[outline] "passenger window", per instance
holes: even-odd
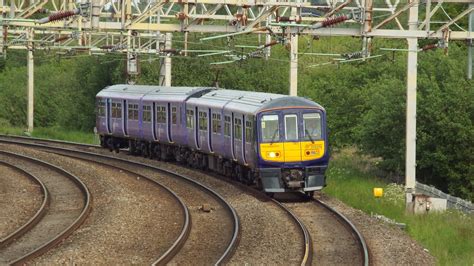
[[[224,127],[224,135],[226,136],[230,136],[230,126],[231,120],[230,116],[225,116]]]
[[[105,112],[106,114],[105,107],[105,101],[103,100],[99,100],[98,102],[98,106],[97,113],[99,117],[105,117]]]
[[[316,139],[320,139],[322,138],[321,121],[321,117],[319,113],[305,113],[307,114],[303,114],[303,123],[304,139],[312,141]]]
[[[234,121],[234,135],[235,139],[240,140],[242,140],[242,120],[237,118],[235,118]]]
[[[194,111],[192,110],[187,110],[186,113],[186,124],[187,128],[193,129],[194,127]]]
[[[279,130],[279,120],[278,115],[263,115],[261,119],[261,125],[260,123],[262,134],[262,141],[265,142],[272,142],[277,141],[280,139]]]
[[[171,110],[171,116],[172,124],[176,125],[177,123],[177,109],[176,107],[172,107]]]
[[[253,125],[252,121],[246,121],[245,134],[245,141],[248,143],[252,143],[253,141],[253,129],[252,125]]]
[[[289,115],[285,115],[285,139],[288,140],[298,140],[298,132],[297,115],[295,114],[291,114]]]
[[[122,116],[121,111],[122,111],[121,107],[121,103],[116,103],[112,102],[112,118],[121,118]]]
[[[128,119],[131,120],[138,120],[138,104],[128,104]]]
[[[165,124],[166,122],[166,107],[162,106],[158,106],[157,109],[156,118],[157,116],[157,123]]]
[[[213,113],[212,116],[212,129],[213,133],[220,134],[221,130],[221,115],[219,114]]]
[[[199,112],[199,129],[205,131],[207,131],[207,124],[208,122],[207,117],[207,113],[205,112]]]
[[[151,106],[143,106],[143,122],[151,122]]]

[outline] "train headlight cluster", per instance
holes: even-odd
[[[268,152],[267,155],[269,158],[276,158],[280,157],[280,152],[276,151],[271,151],[273,152]]]

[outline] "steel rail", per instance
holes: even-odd
[[[91,210],[91,206],[92,198],[88,189],[86,185],[79,178],[67,171],[61,168],[44,161],[27,156],[22,155],[5,151],[0,151],[0,153],[5,155],[19,158],[25,160],[29,161],[35,164],[42,165],[45,167],[57,172],[66,177],[76,184],[81,191],[85,199],[84,206],[81,212],[74,222],[61,232],[39,247],[30,252],[22,257],[15,260],[16,261],[8,262],[13,265],[23,265],[28,261],[41,255],[45,253],[71,235],[75,230],[81,226],[88,216]]]
[[[119,167],[109,163],[100,162],[101,165],[105,165],[122,171],[123,172],[142,178],[158,186],[163,189],[173,197],[179,204],[183,211],[184,221],[181,231],[179,235],[168,250],[162,255],[151,264],[153,265],[163,265],[169,262],[180,250],[187,240],[190,233],[191,227],[191,218],[189,210],[182,199],[173,191],[159,182],[151,178],[146,176],[127,169],[123,167]],[[76,155],[66,154],[59,152],[55,153],[55,154],[85,161],[99,163],[91,159],[87,159]]]
[[[358,230],[354,224],[346,217],[341,213],[334,209],[324,202],[318,199],[312,198],[312,202],[313,202],[322,206],[337,216],[349,229],[354,236],[355,234],[355,240],[358,242],[361,253],[361,255],[363,259],[363,264],[364,266],[368,266],[370,264],[370,260],[368,247],[363,236]]]
[[[40,186],[43,195],[43,199],[41,205],[35,214],[25,223],[18,228],[16,230],[0,240],[0,248],[2,248],[20,237],[33,228],[43,217],[46,213],[48,209],[51,200],[50,195],[46,187],[42,181],[34,175],[14,165],[4,161],[0,161],[0,164],[8,167],[14,169],[14,170],[23,174],[36,183]]]
[[[281,203],[276,200],[272,198],[270,199],[281,208],[285,210],[288,215],[297,223],[301,231],[304,238],[304,253],[300,264],[301,266],[310,265],[312,264],[313,250],[312,245],[312,241],[311,236],[307,228],[304,224],[291,210]]]
[[[146,168],[173,176],[186,181],[191,184],[201,188],[212,196],[224,205],[226,209],[232,217],[233,223],[233,228],[232,237],[227,246],[224,252],[221,256],[215,263],[217,265],[223,264],[229,260],[236,250],[240,237],[241,232],[240,227],[240,220],[234,208],[218,193],[209,187],[187,176],[162,168],[124,159],[90,152],[74,150],[53,146],[49,146],[45,144],[31,143],[21,141],[9,140],[0,138],[0,142],[33,147],[74,153],[111,159],[125,163]],[[100,146],[89,145],[85,144],[73,143],[63,143],[66,144],[70,144],[79,146],[100,148]],[[27,140],[39,140],[21,137],[18,139]],[[11,136],[0,135],[3,138],[12,138]],[[50,140],[42,139],[38,141],[49,142],[51,142]],[[53,143],[61,144],[61,141],[52,141]],[[13,138],[18,138],[16,135]]]

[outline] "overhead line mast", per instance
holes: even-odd
[[[148,0],[141,2],[129,0],[118,1],[112,0],[94,0],[81,2],[54,0],[0,0],[0,53],[6,54],[8,49],[28,49],[28,132],[33,131],[33,50],[44,49],[74,51],[85,51],[91,54],[116,52],[126,54],[130,69],[134,70],[132,60],[136,60],[140,54],[153,54],[165,57],[162,64],[163,82],[167,86],[171,85],[171,32],[181,32],[185,34],[185,47],[188,32],[217,33],[222,35],[203,38],[212,39],[223,37],[237,37],[244,34],[264,34],[266,41],[263,48],[267,59],[270,55],[270,47],[278,42],[290,47],[290,60],[289,95],[297,95],[298,49],[298,35],[327,36],[343,36],[360,37],[362,41],[361,58],[352,58],[345,61],[371,59],[371,38],[384,38],[407,39],[408,45],[407,87],[406,150],[406,180],[407,202],[411,200],[415,188],[416,160],[416,103],[418,38],[439,40],[436,47],[447,47],[449,40],[462,40],[469,44],[468,51],[467,78],[472,79],[472,66],[474,29],[474,0],[409,0],[403,5],[399,1],[385,0],[383,4],[374,5],[373,0],[325,0],[325,4],[312,4],[307,0],[280,1],[244,0]],[[470,4],[467,8],[440,26],[431,25],[431,17],[441,10],[443,3]],[[469,15],[468,30],[453,30],[449,28]],[[343,27],[328,26],[327,21],[335,21],[343,16],[349,17]],[[52,9],[49,15],[39,19],[31,19],[32,14],[46,11],[45,6]],[[252,57],[253,52],[224,62],[214,64],[230,63]],[[418,20],[419,5],[425,5],[426,9],[423,22]],[[408,12],[408,27],[403,25],[401,17]],[[375,14],[383,13],[384,20],[377,21]],[[227,55],[228,46],[225,50],[211,52]],[[395,24],[396,28],[386,28],[391,22]],[[164,39],[161,33],[167,33]]]

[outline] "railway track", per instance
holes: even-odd
[[[370,261],[368,248],[363,237],[354,225],[343,215],[320,200],[314,199],[309,200],[303,195],[296,195],[297,203],[291,203],[294,199],[287,202],[285,198],[281,203],[279,200],[270,200],[281,208],[299,225],[303,241],[302,242],[304,252],[301,256],[301,265],[320,264],[325,264],[324,261],[330,256],[344,256],[348,259],[347,263],[352,264],[369,265]],[[52,141],[40,139],[33,139],[21,137],[12,137],[20,141],[34,142],[39,147],[43,147],[47,148],[51,145],[55,146],[66,145],[77,147],[91,151],[95,149],[101,149],[100,146],[83,144],[70,142]],[[345,236],[341,241],[336,241],[333,248],[326,249],[322,248],[325,237],[336,238],[337,234],[330,237],[331,232],[344,232]],[[253,193],[261,194],[239,183],[226,179],[220,179],[235,185],[240,186],[243,190],[247,190]],[[327,221],[324,225],[324,229],[316,229],[317,221],[324,220],[320,217],[326,217]],[[345,261],[335,260],[328,260],[329,263],[338,264],[343,264]],[[349,250],[350,254],[340,253],[339,250]],[[0,142],[4,141],[6,137],[0,135]],[[329,233],[321,237],[321,231],[325,231]],[[151,167],[144,164],[142,165],[146,167]],[[257,195],[258,198],[264,195]]]
[[[360,256],[362,263],[364,266],[368,266],[370,264],[369,251],[368,247],[363,236],[352,222],[346,217],[341,213],[324,202],[318,199],[313,198],[311,201],[322,206],[335,215],[346,227],[352,234],[359,248]]]
[[[366,266],[370,265],[369,250],[364,238],[352,222],[342,214],[321,200],[314,198],[308,198],[304,195],[289,194],[287,195],[279,195],[278,200],[296,214],[304,223],[308,225],[308,229],[313,238],[314,255],[313,259],[317,264],[330,265],[362,265]]]
[[[63,156],[71,157],[83,160],[98,162],[136,174],[142,171],[146,170],[168,175],[176,179],[198,188],[208,194],[218,202],[219,202],[224,210],[228,215],[232,226],[232,230],[230,238],[223,251],[212,263],[219,264],[226,262],[231,257],[237,246],[240,233],[240,223],[237,214],[230,204],[216,192],[202,184],[187,177],[170,171],[120,158],[113,157],[90,152],[50,146],[42,140],[31,140],[23,138],[14,138],[17,140],[12,140],[7,137],[1,137],[0,142],[25,146],[36,148],[62,155]],[[186,244],[187,236],[189,235],[190,219],[185,232],[184,227],[181,236],[166,253],[154,263],[164,264],[180,254],[181,250]],[[87,145],[83,145],[75,143],[65,143],[70,145],[83,147],[98,148],[95,146]],[[139,176],[150,178],[144,174]],[[62,142],[53,142],[59,145]]]
[[[26,156],[5,151],[0,151],[0,158],[4,161],[35,175],[43,182],[48,192],[49,205],[37,215],[42,219],[33,217],[35,221],[21,228],[20,232],[16,232],[9,238],[4,240],[5,244],[0,250],[0,264],[9,264],[20,265],[30,260],[43,254],[58,244],[74,232],[86,219],[90,211],[91,201],[91,197],[88,189],[85,185],[79,178],[60,168],[46,162]]]
[[[50,195],[46,187],[42,181],[38,178],[32,174],[14,165],[4,161],[0,161],[0,164],[10,168],[15,171],[23,175],[31,180],[39,186],[43,199],[40,206],[30,219],[15,230],[0,240],[0,249],[4,248],[4,247],[23,235],[28,231],[32,229],[42,218],[46,213],[50,203],[51,199]]]

